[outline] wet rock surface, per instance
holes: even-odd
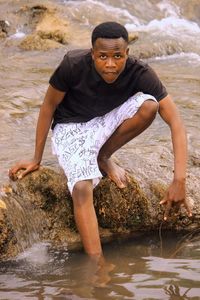
[[[58,247],[65,245],[70,249],[78,249],[81,247],[80,238],[74,221],[72,199],[67,187],[66,178],[63,173],[46,167],[41,167],[39,170],[28,175],[24,178],[3,187],[1,199],[7,208],[0,208],[0,259],[14,256],[29,246],[34,242],[41,241],[49,241]],[[176,213],[175,208],[172,212],[168,222],[163,222],[163,208],[159,205],[159,201],[163,198],[167,185],[161,180],[154,180],[153,176],[141,184],[144,179],[139,170],[136,176],[129,172],[130,181],[125,189],[120,189],[108,178],[104,177],[94,191],[94,203],[100,228],[101,238],[103,242],[121,236],[119,235],[127,236],[130,234],[142,234],[149,231],[158,230],[161,225],[163,229],[176,230],[186,230],[190,232],[199,228],[199,220],[200,216],[199,207],[199,200],[195,201],[192,218],[188,218],[184,209]],[[148,170],[148,166],[146,163],[146,172],[149,176],[155,169]],[[158,164],[154,167],[158,170]],[[126,160],[124,164],[126,167]],[[193,193],[192,197],[195,198]]]

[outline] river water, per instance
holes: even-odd
[[[115,265],[114,269],[109,274],[109,281],[106,286],[102,287],[97,286],[94,282],[95,276],[95,268],[91,261],[82,253],[69,253],[65,250],[60,251],[54,250],[46,243],[38,243],[24,253],[20,255],[13,261],[1,263],[0,268],[0,299],[14,299],[19,300],[24,299],[70,299],[101,299],[123,300],[134,299],[138,300],[147,299],[168,299],[172,300],[177,299],[199,299],[199,292],[200,242],[197,240],[190,243],[182,238],[182,242],[178,245],[177,241],[181,241],[181,236],[176,236],[165,233],[161,242],[158,234],[154,234],[141,238],[136,238],[125,241],[119,240],[107,245],[104,250],[107,261]]]
[[[102,21],[111,20],[118,21],[126,25],[130,33],[139,33],[139,40],[130,47],[131,52],[147,61],[157,72],[176,102],[187,128],[190,155],[200,154],[199,130],[200,104],[200,1],[176,0],[172,1],[146,0],[141,1],[131,0],[112,0],[58,1],[48,2],[62,10],[63,16],[68,19],[72,32],[70,42],[67,46],[47,51],[23,51],[18,46],[21,40],[29,33],[27,28],[19,18],[15,18],[15,13],[19,7],[29,3],[29,1],[0,1],[1,18],[9,21],[13,28],[7,38],[0,40],[0,135],[1,142],[0,153],[0,184],[7,182],[7,171],[10,166],[20,159],[27,159],[32,156],[34,147],[35,127],[39,108],[48,84],[49,77],[62,58],[67,49],[85,47],[90,47],[89,37],[92,27]],[[97,288],[91,283],[94,272],[92,264],[82,252],[70,253],[66,250],[54,250],[48,243],[39,242],[12,261],[5,262],[0,264],[0,299],[146,299],[200,299],[200,240],[165,234],[162,241],[158,232],[142,238],[133,238],[127,241],[120,240],[104,246],[105,259],[116,266],[110,274],[110,280],[106,287]],[[135,141],[134,146],[141,147],[145,145],[150,147],[158,143],[164,147],[170,147],[170,137],[168,128],[158,117],[150,129]],[[49,136],[44,155],[43,164],[57,167],[57,162],[51,153],[50,140]],[[182,241],[180,249],[176,250],[178,241]],[[39,2],[45,5],[46,1]]]

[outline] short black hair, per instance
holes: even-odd
[[[100,24],[95,27],[92,33],[91,40],[93,47],[95,42],[98,38],[102,38],[113,39],[122,37],[128,44],[128,33],[125,27],[122,25],[116,22],[105,22]]]

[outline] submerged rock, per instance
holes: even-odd
[[[57,246],[67,245],[68,249],[81,248],[80,237],[77,231],[74,219],[72,199],[67,187],[66,176],[61,172],[57,172],[49,168],[41,167],[39,170],[32,173],[23,178],[4,187],[2,191],[1,199],[6,206],[0,209],[0,259],[2,259],[14,256],[35,242],[42,241],[49,241]],[[130,234],[137,234],[159,229],[162,223],[162,228],[177,230],[192,230],[199,227],[199,206],[196,202],[193,218],[189,219],[184,211],[180,211],[178,215],[172,214],[168,222],[163,222],[163,208],[158,205],[166,190],[166,185],[160,181],[152,180],[154,176],[151,176],[151,183],[146,181],[144,185],[140,183],[138,167],[137,179],[130,173],[130,181],[125,189],[120,189],[108,178],[103,178],[94,191],[94,203],[100,228],[100,234],[103,242],[120,235],[126,236]],[[148,173],[148,165],[146,163],[146,173]],[[149,172],[154,172],[153,167]],[[154,167],[158,170],[158,164]]]

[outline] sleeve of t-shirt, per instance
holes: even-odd
[[[141,76],[139,78],[137,84],[138,90],[143,92],[144,93],[149,94],[155,97],[157,101],[159,101],[166,97],[168,95],[167,91],[165,87],[162,83],[153,69],[148,65],[147,64],[143,71]]]
[[[68,91],[70,84],[70,67],[68,55],[66,54],[63,59],[59,66],[56,69],[50,78],[49,82],[51,86],[61,91],[66,92]]]

